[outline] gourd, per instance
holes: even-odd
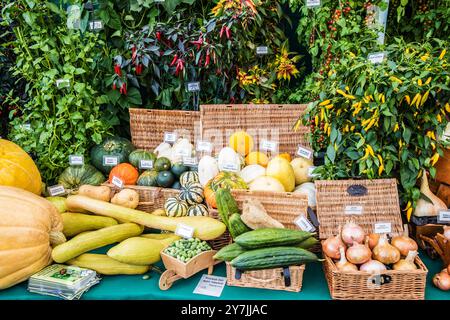
[[[153,164],[156,159],[156,155],[150,152],[141,149],[137,149],[130,153],[129,158],[129,163],[135,167],[139,169],[140,165],[140,162],[143,160],[153,161]]]
[[[109,175],[109,183],[112,183],[113,179],[113,177],[116,177],[122,180],[125,185],[135,185],[138,179],[139,175],[139,173],[137,169],[130,164],[128,163],[121,163],[114,167],[111,171]]]
[[[176,197],[171,197],[166,200],[164,208],[167,216],[170,217],[182,217],[187,215],[188,208],[188,204],[183,200],[180,199]]]
[[[318,261],[318,257],[313,253],[304,249],[295,247],[273,247],[269,248],[266,248],[249,251],[242,253],[231,261],[231,265],[235,268],[241,270],[254,270],[267,269],[297,265]]]
[[[202,186],[198,183],[194,182],[195,183],[189,183],[183,186],[182,187],[179,194],[179,199],[184,201],[189,205],[199,204],[203,202],[204,198],[203,190]]]
[[[315,208],[317,203],[316,200],[316,191],[315,184],[310,182],[306,182],[295,188],[294,193],[306,194],[308,197],[308,206]]]
[[[42,189],[42,182],[40,173],[34,162],[28,154],[17,145],[11,141],[0,139],[0,185],[15,187],[23,189],[40,196]]]
[[[203,156],[199,162],[198,167],[198,171],[199,181],[202,186],[204,186],[219,173],[219,170],[217,160],[210,156]]]
[[[174,232],[180,223],[194,228],[194,236],[202,240],[212,240],[222,235],[226,231],[226,226],[221,222],[215,219],[207,217],[185,217],[175,218],[158,216],[141,211],[122,207],[116,205],[82,196],[74,195],[68,197],[67,202],[68,208],[75,211],[82,209],[87,210],[98,215],[107,216],[120,220],[129,221],[151,228],[170,231]]]
[[[119,193],[115,194],[113,198],[111,199],[111,203],[125,207],[129,208],[134,209],[139,205],[139,194],[135,190],[129,189],[124,189],[119,192]]]
[[[238,244],[236,243],[232,243],[222,248],[215,254],[213,258],[217,260],[226,261],[230,261],[232,260],[241,254],[247,251],[247,250],[242,247]]]
[[[297,245],[301,243],[305,240],[313,236],[314,234],[306,231],[287,229],[267,228],[265,229],[260,229],[247,232],[239,236],[234,239],[236,243],[237,243],[246,249],[256,249],[265,247],[284,246],[293,246]]]
[[[103,164],[103,156],[115,156],[118,160],[118,164],[123,163],[128,161],[129,155],[135,149],[131,142],[127,139],[120,137],[110,137],[105,139],[102,143],[92,148],[90,154],[91,159],[91,163],[99,170],[105,174],[109,174],[112,169],[112,167]]]
[[[81,166],[70,166],[64,170],[62,174],[58,177],[58,183],[64,186],[64,188],[70,192],[77,190],[83,185],[87,185],[98,186],[104,182],[105,182],[105,178],[103,174],[93,166],[89,164],[85,164]]]
[[[188,208],[187,216],[207,216],[209,215],[209,211],[205,205],[201,204],[196,204]]]
[[[252,181],[249,185],[249,189],[252,191],[262,191],[281,192],[285,192],[285,189],[283,185],[280,181],[275,178],[267,176],[261,176]]]
[[[140,235],[144,229],[140,226],[133,223],[123,223],[125,224],[120,224],[81,234],[62,244],[55,247],[52,252],[52,257],[55,262],[59,263],[63,263],[88,251],[102,247],[131,237]],[[87,198],[90,201],[102,201]],[[81,196],[74,196],[77,197],[85,197]]]
[[[27,279],[33,274],[39,271],[51,263],[51,246],[59,244],[66,240],[62,232],[63,228],[63,222],[60,214],[54,206],[48,201],[28,191],[14,187],[0,186],[0,278],[0,290],[10,287]]]
[[[64,226],[63,232],[66,237],[72,237],[82,232],[100,229],[119,224],[115,219],[108,217],[104,217],[92,215],[77,213],[66,212],[61,214]]]
[[[107,186],[100,186],[82,185],[78,190],[78,194],[81,195],[87,196],[91,198],[103,201],[110,201],[111,195],[111,189]]]
[[[232,214],[241,212],[240,211],[237,203],[231,194],[230,190],[226,189],[219,189],[216,193],[216,200],[218,212],[220,218],[229,229],[229,218]]]
[[[423,195],[429,199],[429,201],[421,198],[418,201],[416,207],[414,211],[414,215],[418,217],[437,216],[440,211],[447,210],[447,207],[445,203],[435,195],[433,194],[429,188],[427,174],[424,172],[422,176],[420,191]]]
[[[193,171],[189,171],[184,173],[180,176],[180,183],[182,187],[183,187],[191,183],[200,183],[199,179],[199,175],[197,172]]]
[[[254,164],[256,165],[250,165],[246,167],[239,173],[240,177],[244,180],[245,183],[249,184],[256,179],[265,176],[266,170],[264,167]]]
[[[242,221],[249,227],[253,229],[276,228],[284,228],[283,224],[269,216],[267,212],[261,202],[255,199],[245,199],[243,206],[243,211],[241,217]]]
[[[137,181],[137,185],[140,186],[146,186],[153,187],[157,186],[157,184],[158,172],[155,170],[146,170],[140,175]]]
[[[285,159],[281,157],[276,157],[269,161],[266,171],[266,175],[275,178],[282,183],[286,192],[292,192],[295,188],[295,175],[294,170],[289,162]]]
[[[183,159],[183,154],[191,155],[194,148],[193,146],[188,139],[185,138],[181,138],[177,140],[177,141],[172,147],[172,157],[169,159],[173,162],[181,162]]]
[[[247,155],[253,150],[254,144],[253,138],[246,132],[244,131],[239,131],[232,134],[229,139],[229,146],[236,152],[243,156]]]
[[[233,239],[234,239],[238,236],[251,230],[244,224],[241,218],[239,213],[234,213],[229,217],[228,226],[229,231]]]
[[[293,159],[290,163],[294,171],[295,177],[295,184],[298,185],[311,181],[311,177],[309,177],[308,172],[309,168],[314,165],[312,160],[307,159],[302,157],[298,158]]]
[[[232,148],[226,147],[221,150],[218,157],[218,165],[219,171],[227,171],[231,169],[233,169],[238,172],[240,171],[241,167],[241,160],[239,156]]]
[[[86,253],[68,261],[67,264],[89,269],[93,270],[100,274],[107,275],[133,275],[144,274],[150,270],[150,266],[140,266],[129,264],[123,263],[111,258],[104,254],[94,254]]]
[[[155,148],[154,152],[156,153],[158,157],[162,157],[164,153],[168,153],[166,152],[171,151],[172,146],[169,143],[163,142]]]
[[[204,189],[204,194],[207,204],[213,208],[217,208],[216,196],[216,192],[220,189],[248,189],[247,184],[236,174],[229,172],[220,172],[217,176],[208,182]]]
[[[173,238],[157,240],[141,237],[133,237],[125,240],[108,250],[107,255],[116,260],[124,263],[136,265],[151,265],[161,260],[160,252],[166,247],[175,241]]]

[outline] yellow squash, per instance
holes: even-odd
[[[124,274],[129,275],[144,274],[150,270],[150,266],[140,266],[123,263],[113,259],[103,254],[94,254],[86,253],[68,261],[67,264],[77,266],[83,268],[87,268],[95,271],[101,274],[108,275],[117,275]]]
[[[275,178],[280,181],[283,185],[286,192],[292,192],[295,188],[295,173],[289,161],[280,157],[276,157],[270,161],[269,161],[266,172],[266,175]]]

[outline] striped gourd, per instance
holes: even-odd
[[[174,197],[171,197],[166,200],[164,208],[165,208],[166,215],[170,217],[182,217],[187,215],[188,208],[188,204],[184,201],[178,198]]]
[[[208,216],[209,214],[209,212],[206,206],[202,204],[198,204],[191,206],[188,210],[188,216]]]
[[[180,199],[186,201],[188,205],[192,205],[202,203],[204,199],[204,195],[202,186],[198,183],[188,183],[188,184],[181,188],[179,196]]]
[[[180,179],[180,183],[183,187],[189,184],[190,183],[199,183],[199,176],[197,172],[193,171],[188,171],[181,174]]]

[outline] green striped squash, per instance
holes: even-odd
[[[187,215],[188,208],[188,204],[184,201],[178,198],[174,197],[171,197],[166,200],[164,208],[167,216],[172,217],[182,217]]]
[[[204,199],[204,195],[203,188],[199,183],[188,183],[188,184],[182,187],[180,191],[179,198],[182,200],[186,201],[188,205],[193,205],[202,203]]]
[[[199,183],[199,176],[197,172],[193,171],[189,171],[182,173],[180,177],[180,183],[183,187],[190,183]]]
[[[207,208],[204,204],[198,204],[191,206],[188,210],[187,216],[208,216],[209,214],[209,212]]]

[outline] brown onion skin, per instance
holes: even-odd
[[[345,245],[340,238],[336,236],[337,237],[333,237],[329,238],[322,242],[322,249],[325,254],[329,257],[333,259],[340,259],[340,255],[339,248],[341,247],[345,247]]]
[[[342,229],[342,240],[348,245],[352,245],[354,242],[363,243],[365,236],[364,230],[358,225],[352,221],[346,223]]]
[[[391,242],[391,245],[398,249],[401,255],[403,256],[407,256],[409,251],[416,251],[418,250],[418,246],[416,242],[412,239],[408,237],[402,236],[397,236],[399,237],[394,237]]]
[[[386,237],[382,238],[380,238],[378,245],[374,248],[373,253],[373,259],[378,261],[386,265],[397,263],[400,259],[401,255],[398,249],[391,245],[389,243]]]
[[[367,262],[371,259],[372,254],[369,248],[364,245],[355,242],[352,247],[348,248],[347,250],[346,257],[349,262],[356,265],[363,264]],[[360,250],[360,254],[358,257],[355,253],[358,251],[356,250]]]
[[[376,260],[372,260],[372,259],[360,266],[360,270],[365,272],[374,273],[384,271],[386,270],[386,266],[380,262]],[[379,266],[381,268],[377,268],[372,270],[365,270],[366,268],[369,264],[375,264]]]
[[[437,274],[433,277],[433,282],[435,286],[444,291],[449,291],[450,289],[450,275],[442,272]]]
[[[368,244],[370,249],[373,250],[379,242],[380,236],[379,234],[371,234],[368,236],[369,240]]]

